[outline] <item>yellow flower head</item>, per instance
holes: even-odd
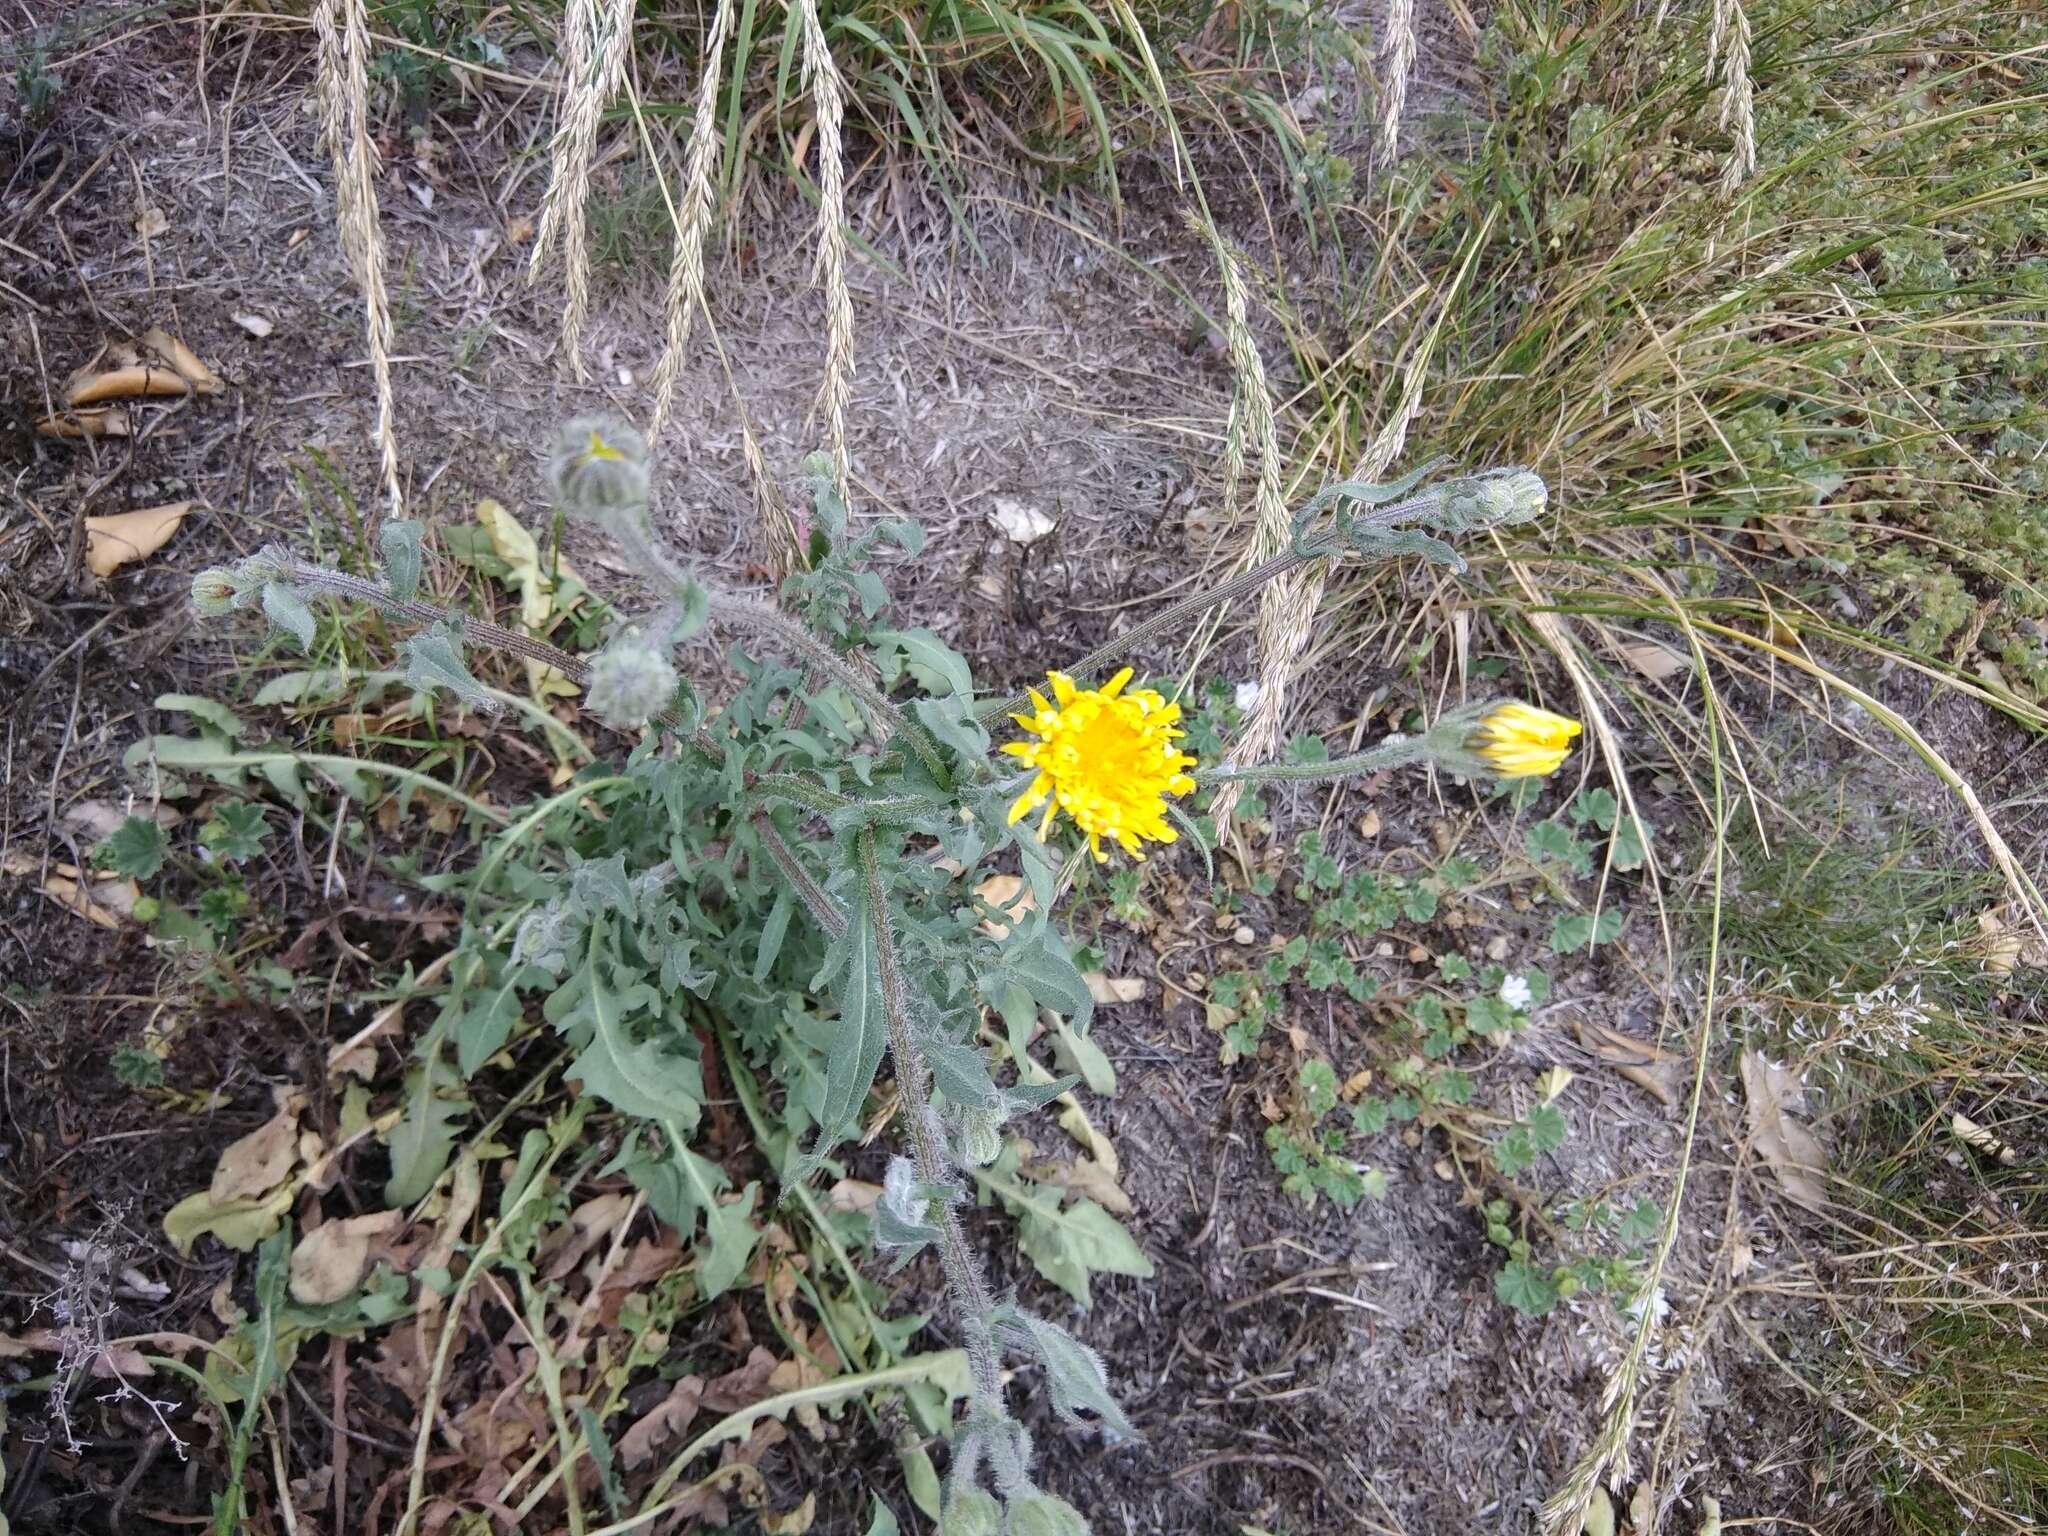
[[[1558,770],[1571,751],[1571,741],[1583,731],[1580,722],[1519,702],[1504,704],[1480,719],[1466,745],[1502,778],[1546,776]]]
[[[1101,839],[1111,837],[1132,857],[1142,860],[1141,841],[1172,843],[1178,835],[1165,819],[1165,796],[1192,793],[1194,758],[1178,750],[1180,708],[1152,689],[1124,692],[1133,672],[1126,667],[1100,689],[1080,690],[1061,672],[1048,673],[1056,703],[1031,690],[1034,713],[1011,717],[1038,740],[1007,744],[1002,750],[1039,770],[1035,779],[1011,807],[1008,820],[1013,824],[1041,805],[1046,807],[1036,835],[1043,842],[1058,811],[1066,811],[1087,836],[1094,859],[1106,863]]]

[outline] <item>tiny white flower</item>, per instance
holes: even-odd
[[[1255,680],[1237,684],[1235,690],[1235,705],[1241,711],[1248,711],[1256,705],[1261,692],[1259,683]]]
[[[1528,1009],[1533,1000],[1533,991],[1526,977],[1519,974],[1510,974],[1503,979],[1499,992],[1500,1001],[1510,1008],[1519,1011]]]

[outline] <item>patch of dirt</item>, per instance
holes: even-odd
[[[327,539],[378,496],[358,308],[333,231],[329,165],[315,144],[304,36],[250,32],[225,49],[185,24],[141,34],[79,62],[47,124],[9,123],[0,142],[0,236],[8,242],[7,503],[0,527],[0,694],[9,699],[0,852],[87,862],[66,811],[123,795],[122,752],[162,722],[158,694],[215,691],[243,660],[228,629],[198,627],[186,600],[192,571],[273,540]],[[1119,1149],[1153,1281],[1098,1280],[1094,1310],[1080,1317],[1023,1265],[999,1220],[981,1227],[999,1276],[1100,1349],[1145,1441],[1117,1448],[1056,1425],[1026,1381],[1046,1479],[1110,1531],[1520,1531],[1593,1439],[1625,1330],[1610,1304],[1584,1298],[1541,1322],[1518,1320],[1492,1297],[1497,1265],[1461,1167],[1441,1139],[1384,1139],[1389,1198],[1347,1211],[1285,1200],[1263,1142],[1272,1072],[1222,1068],[1187,972],[1214,970],[1199,912],[1168,957],[1112,928],[1112,972],[1174,979],[1174,995],[1106,1012],[1097,1030],[1123,1081],[1099,1118]],[[1120,219],[1082,197],[1047,216],[989,188],[970,202],[983,256],[890,176],[855,182],[854,220],[897,271],[857,263],[856,481],[866,508],[919,518],[930,545],[896,582],[902,609],[957,644],[986,676],[1018,683],[1114,632],[1127,608],[1208,556],[1221,524],[1213,473],[1230,386],[1222,355],[1165,281],[1213,294],[1208,254],[1181,228],[1171,183],[1140,165]],[[276,1010],[192,997],[133,930],[107,935],[44,900],[39,874],[0,879],[5,1096],[0,1151],[9,1331],[26,1326],[76,1243],[118,1212],[125,1260],[169,1292],[120,1302],[121,1330],[182,1329],[249,1268],[214,1245],[185,1262],[161,1239],[161,1211],[207,1179],[220,1147],[264,1120],[271,1082],[318,1080],[320,1054],[354,1025],[318,1002]],[[462,524],[486,495],[541,522],[540,453],[558,419],[602,407],[639,415],[661,332],[659,271],[603,271],[588,385],[557,375],[554,290],[527,286],[521,234],[545,179],[527,152],[536,103],[510,93],[389,125],[382,196],[398,320],[399,436],[415,515]],[[805,211],[793,200],[741,210],[712,273],[720,359],[700,336],[661,455],[659,515],[673,540],[734,584],[758,583],[763,551],[732,406],[737,394],[793,502],[822,355]],[[1789,1515],[1808,1507],[1802,1406],[1700,1322],[1725,1254],[1740,1109],[1712,1093],[1638,1426],[1667,1439],[1665,1495],[1718,1494],[1728,1514]],[[1569,1067],[1580,1134],[1533,1176],[1537,1188],[1662,1195],[1676,1164],[1683,1110],[1616,1081],[1580,1041],[1582,1020],[1686,1048],[1698,978],[1667,971],[1651,924],[1639,916],[1598,964],[1560,974],[1552,1001],[1488,1068],[1509,1108],[1549,1066]],[[8,1448],[17,1529],[127,1529],[203,1509],[214,1451],[180,1467],[129,1403],[92,1428],[90,1450]],[[225,396],[145,409],[133,439],[65,446],[25,427],[72,366],[156,323],[186,340],[231,383]],[[1419,784],[1378,789],[1379,842],[1353,835],[1362,792],[1274,797],[1284,834],[1324,818],[1346,858],[1375,867],[1430,851],[1439,810]],[[164,552],[99,586],[65,580],[71,519],[189,497],[204,502]],[[206,1113],[168,1114],[113,1079],[110,1055],[166,1006],[191,1013],[170,1086],[222,1090]],[[329,999],[424,952],[404,924],[356,919],[344,932],[369,958],[326,979]],[[1382,1016],[1351,1004],[1287,1021],[1332,1062],[1368,1055]],[[1303,696],[1311,724],[1336,731],[1369,707],[1379,679],[1365,667],[1320,676]],[[320,919],[318,850],[291,838],[278,921]],[[361,1499],[404,1460],[388,1448],[411,1430],[372,1411],[353,1454]],[[1042,509],[1055,531],[1027,549],[991,524],[998,495]],[[1524,964],[1546,958],[1535,917],[1473,908]],[[844,1441],[773,1472],[796,1495],[847,1463]],[[1211,187],[1220,208],[1256,209],[1267,189],[1242,170]],[[571,533],[578,561],[623,578],[608,553]],[[816,1529],[856,1530],[855,1489]],[[1424,974],[1399,955],[1377,967],[1389,983]],[[307,1361],[302,1384],[324,1393],[325,1362]],[[1474,852],[1506,832],[1475,821]]]

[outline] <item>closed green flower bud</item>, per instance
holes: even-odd
[[[1091,1536],[1087,1522],[1075,1507],[1057,1496],[1037,1493],[1011,1501],[1008,1511],[1008,1536]]]
[[[944,1503],[939,1522],[939,1536],[1003,1536],[1002,1507],[994,1496],[979,1488],[964,1488],[956,1491]]]
[[[548,480],[557,504],[565,513],[604,520],[620,516],[641,517],[648,502],[650,482],[650,453],[645,439],[634,429],[616,418],[593,416],[573,419],[562,427],[548,461]]]
[[[637,729],[662,712],[673,698],[680,680],[663,647],[657,645],[635,630],[628,630],[607,645],[590,667],[587,695],[589,707],[609,723],[623,729]]]
[[[985,1167],[995,1162],[1002,1154],[1001,1118],[997,1112],[968,1108],[960,1112],[959,1146],[962,1158],[974,1166]]]
[[[247,603],[250,597],[237,584],[232,572],[215,568],[201,571],[194,576],[191,591],[193,604],[203,618],[222,617]]]

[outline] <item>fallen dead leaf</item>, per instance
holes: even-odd
[[[68,1353],[76,1341],[63,1330],[39,1328],[28,1330],[17,1336],[0,1335],[0,1358],[23,1358],[36,1353]],[[116,1376],[141,1378],[153,1375],[153,1369],[139,1349],[124,1346],[99,1348],[92,1355],[91,1375],[108,1380]]]
[[[298,1155],[298,1117],[306,1102],[303,1093],[281,1089],[277,1113],[260,1127],[235,1141],[222,1151],[208,1191],[215,1204],[259,1196],[277,1187],[287,1178]]]
[[[119,407],[103,407],[78,411],[68,411],[60,417],[41,417],[36,424],[36,431],[42,436],[62,438],[127,437],[132,435],[132,424],[127,412]]]
[[[1580,1020],[1575,1025],[1581,1045],[1627,1080],[1649,1092],[1668,1108],[1676,1103],[1674,1068],[1681,1058],[1660,1048],[1600,1024]]]
[[[193,506],[189,500],[130,512],[86,519],[86,565],[97,578],[108,579],[122,566],[151,555],[167,542]]]
[[[768,1377],[767,1386],[771,1394],[778,1395],[822,1384],[827,1378],[824,1372],[809,1361],[801,1358],[794,1358],[777,1364]],[[816,1404],[800,1404],[795,1410],[795,1415],[802,1427],[815,1439],[822,1436],[822,1420]]]
[[[828,1204],[833,1210],[845,1213],[871,1214],[882,1193],[882,1187],[869,1182],[851,1179],[841,1179],[833,1185],[828,1194]]]
[[[505,579],[519,592],[522,623],[529,633],[544,637],[557,606],[556,574],[577,579],[565,560],[555,559],[553,572],[543,569],[540,548],[534,538],[501,503],[487,498],[478,504],[474,518],[486,531],[497,554],[512,568]],[[535,702],[543,704],[552,696],[570,697],[581,691],[557,669],[541,661],[529,658],[525,662],[530,693]]]
[[[764,1514],[761,1518],[761,1527],[766,1536],[806,1536],[815,1521],[817,1497],[815,1491],[807,1492],[801,1503],[794,1509],[782,1514]]]
[[[1621,645],[1620,650],[1623,659],[1651,682],[1662,681],[1690,668],[1691,660],[1666,646],[1652,641],[1637,641]]]
[[[2034,968],[2048,966],[2048,942],[2033,927],[2014,924],[2009,906],[1998,906],[1980,912],[1976,919],[1980,937],[1978,947],[1986,971],[1996,976],[2009,976],[2020,966]]]
[[[163,234],[170,228],[169,221],[161,208],[154,206],[147,206],[139,212],[134,222],[134,227],[137,234],[146,239],[154,238]]]
[[[289,1267],[289,1285],[292,1296],[305,1305],[325,1305],[339,1300],[355,1290],[369,1267],[373,1242],[393,1231],[404,1218],[400,1210],[385,1210],[326,1223],[303,1236],[292,1251]]]
[[[1039,507],[1009,498],[997,497],[993,500],[990,522],[1012,542],[1028,546],[1051,533],[1056,525],[1053,518]]]
[[[250,335],[258,339],[264,339],[274,333],[275,325],[265,317],[251,313],[234,313],[230,317],[238,326]]]
[[[677,1380],[665,1398],[629,1425],[619,1439],[617,1450],[627,1468],[635,1468],[647,1462],[669,1441],[679,1436],[696,1416],[705,1390],[705,1378],[692,1376]]]
[[[1793,1114],[1803,1106],[1803,1090],[1798,1078],[1785,1067],[1773,1064],[1753,1049],[1745,1049],[1738,1060],[1745,1091],[1752,1145],[1777,1178],[1787,1196],[1808,1209],[1822,1210],[1826,1203],[1826,1153],[1817,1139]]]
[[[14,852],[0,862],[0,872],[15,877],[31,877],[41,874],[40,890],[63,907],[103,928],[117,929],[142,895],[135,881],[106,872],[84,877],[76,866],[68,863],[51,863],[45,871],[38,858],[23,852]]]
[[[192,386],[176,369],[165,365],[140,363],[89,376],[73,383],[66,391],[65,404],[76,407],[111,400],[142,397],[177,396],[192,393]]]
[[[1953,1135],[1975,1150],[2004,1166],[2013,1166],[2019,1161],[2015,1149],[1991,1131],[1958,1113],[1952,1115],[1950,1128]]]
[[[1141,978],[1130,977],[1110,978],[1100,971],[1083,972],[1083,980],[1095,1003],[1100,1006],[1108,1006],[1141,1000],[1145,994],[1145,985]]]
[[[1036,909],[1036,898],[1020,875],[996,874],[987,877],[975,887],[975,895],[986,905],[1018,921]],[[1000,940],[1008,934],[1011,924],[991,918],[982,920],[979,928],[990,937]]]
[[[170,365],[196,393],[212,395],[221,393],[226,387],[213,370],[183,343],[160,327],[152,327],[140,338],[143,345]]]

